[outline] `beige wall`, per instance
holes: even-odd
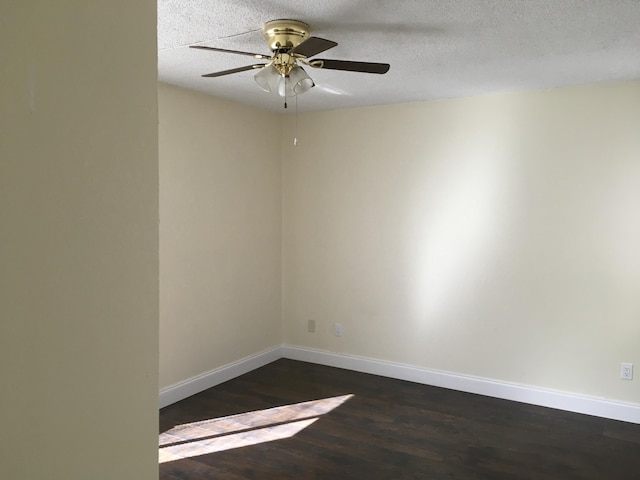
[[[640,254],[640,82],[498,95],[415,104],[304,114],[298,120],[298,147],[291,146],[289,130],[284,130],[283,326],[285,343],[409,364],[439,370],[636,403],[640,393],[640,383],[619,380],[620,362],[640,363]],[[333,322],[344,324],[344,337],[333,337]],[[307,333],[307,320],[315,319],[318,333]]]
[[[215,99],[205,95],[161,84],[159,88],[160,144],[160,387],[167,387],[195,376],[281,344],[281,194],[280,119],[272,114]]]
[[[0,437],[0,479],[157,479],[158,299],[158,191],[156,69],[156,2],[140,2],[88,2],[12,1],[0,3],[0,238],[0,358],[2,433]]]

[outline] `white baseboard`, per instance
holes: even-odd
[[[161,390],[159,402],[161,408],[261,367],[281,358],[285,358],[372,374],[465,392],[472,393],[567,411],[640,424],[640,404],[625,403],[497,381],[489,379],[442,372],[408,365],[302,347],[283,345],[220,367]]]
[[[282,348],[279,346],[249,357],[247,357],[186,380],[177,384],[164,388],[160,391],[159,402],[159,407],[162,408],[219,384],[227,381],[261,367],[282,357]]]
[[[537,388],[476,377],[447,373],[401,364],[307,348],[285,345],[282,348],[282,356],[286,358],[335,367],[445,388],[503,399],[617,420],[640,424],[640,404],[631,404]]]

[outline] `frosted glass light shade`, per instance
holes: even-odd
[[[297,94],[306,93],[310,88],[314,86],[314,82],[313,81],[302,67],[296,66],[291,70],[289,77],[290,82],[292,86],[293,91]]]
[[[270,92],[276,90],[282,77],[277,70],[272,64],[270,64],[260,70],[254,77],[255,80],[259,87],[266,92]]]
[[[280,78],[278,86],[278,94],[283,97],[292,97],[298,94],[304,93],[314,86],[314,82],[301,67],[296,66],[291,69],[290,75]]]
[[[292,97],[296,95],[292,87],[292,84],[290,80],[289,76],[284,76],[280,78],[278,85],[278,94],[282,97]]]
[[[292,97],[298,94],[304,93],[314,86],[314,82],[304,70],[304,69],[296,65],[291,70],[288,76],[282,76],[273,64],[269,64],[253,76],[259,87],[266,92],[277,91],[280,96],[285,97]]]

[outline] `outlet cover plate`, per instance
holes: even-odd
[[[336,337],[341,337],[343,333],[343,328],[341,323],[335,323],[334,326],[334,332]]]
[[[633,378],[633,364],[629,363],[622,363],[621,366],[621,379],[628,380],[632,380]]]

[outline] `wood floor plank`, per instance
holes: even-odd
[[[640,478],[640,425],[626,423],[444,389],[302,362],[282,359],[165,408],[160,411],[160,433],[179,425],[269,409],[257,422],[246,421],[239,426],[240,431],[219,432],[204,439],[183,439],[187,451],[196,452],[197,442],[212,440],[208,444],[236,445],[240,442],[256,442],[251,445],[193,456],[160,464],[160,479],[346,479],[541,479],[628,480]],[[353,395],[328,413],[314,415],[325,410],[323,399]],[[274,440],[272,434],[292,428],[297,432],[293,436]],[[286,409],[297,409],[305,420],[290,416]],[[273,415],[272,425],[265,425],[264,416]],[[300,420],[305,427],[298,431],[295,422]],[[234,417],[223,424],[233,424]]]

